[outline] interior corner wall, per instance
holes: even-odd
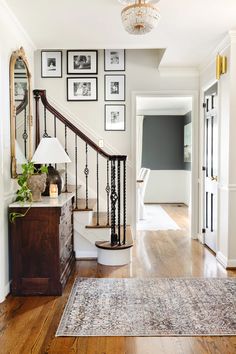
[[[9,260],[8,237],[8,204],[13,201],[16,188],[16,181],[11,179],[10,172],[10,114],[9,83],[9,63],[12,52],[18,49],[22,46],[25,50],[29,63],[31,73],[33,74],[34,70],[33,59],[33,55],[34,49],[33,45],[19,24],[9,10],[4,2],[0,0],[0,74],[1,72],[0,89],[1,94],[0,97],[0,198],[1,202],[0,207],[0,227],[1,231],[0,244],[0,302],[4,301],[5,297],[9,292]]]

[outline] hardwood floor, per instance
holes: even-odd
[[[58,354],[76,353],[85,354],[209,354],[236,354],[236,337],[109,337],[77,337],[55,338],[55,333],[74,280],[76,276],[89,277],[213,277],[236,277],[236,271],[226,271],[216,260],[213,254],[197,241],[191,240],[188,234],[188,228],[187,207],[174,205],[164,205],[163,207],[182,229],[178,231],[139,232],[133,251],[133,261],[131,265],[120,267],[107,267],[99,265],[94,261],[79,261],[61,297],[13,297],[9,295],[6,301],[0,305],[0,353],[5,354],[53,353]]]

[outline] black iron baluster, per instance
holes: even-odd
[[[110,192],[109,177],[109,160],[107,160],[107,184],[105,190],[107,194],[107,226],[109,226],[110,208],[109,198],[110,196]]]
[[[88,209],[88,177],[89,173],[88,164],[88,147],[87,142],[85,146],[86,159],[84,172],[86,180],[86,209]]]
[[[67,167],[67,163],[65,163],[65,191],[63,192],[68,193],[68,178]],[[65,151],[67,154],[67,127],[65,124]]]
[[[96,168],[97,174],[97,226],[99,226],[99,156],[97,151],[97,164]]]
[[[123,161],[123,244],[127,243],[126,242],[126,157]]]
[[[75,209],[78,210],[78,169],[77,171],[78,167],[78,151],[77,140],[77,136],[75,133]]]
[[[117,199],[116,186],[116,163],[115,159],[112,159],[111,162],[111,197],[110,195],[111,201],[111,244],[112,246],[117,245],[116,223],[116,203]]]
[[[117,178],[117,184],[118,200],[118,219],[117,217],[118,225],[118,244],[121,245],[120,238],[121,225],[119,224],[121,223],[120,220],[120,210],[121,205],[120,201],[121,197],[120,192],[120,187],[121,183],[120,178],[120,160],[118,160]]]
[[[57,135],[57,129],[56,116],[54,116],[54,137],[58,136]],[[55,168],[57,171],[57,164],[55,164]]]
[[[27,157],[27,141],[28,137],[27,130],[27,111],[25,107],[24,112],[24,131],[22,135],[22,137],[24,141],[24,153],[26,159]]]
[[[46,107],[44,107],[44,132],[43,137],[45,137],[43,138],[48,137],[47,128],[47,116]]]

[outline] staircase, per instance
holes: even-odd
[[[77,259],[86,259],[97,258],[98,263],[106,265],[122,265],[131,262],[131,249],[133,245],[132,235],[129,228],[126,224],[126,163],[127,157],[124,155],[111,155],[107,153],[97,145],[79,129],[73,124],[48,102],[45,90],[34,90],[36,121],[36,139],[35,144],[37,148],[40,141],[40,137],[57,137],[70,157],[72,163],[64,165],[65,175],[65,184],[64,191],[68,192],[71,184],[75,193],[75,199],[73,212],[74,226],[74,246],[75,254]],[[54,167],[59,170],[59,165]]]

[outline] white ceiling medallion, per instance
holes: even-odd
[[[121,3],[127,5],[121,12],[121,17],[123,25],[125,29],[128,33],[138,35],[147,33],[157,26],[160,17],[160,13],[158,8],[152,4],[156,3],[160,0],[132,0],[134,1],[126,0],[117,0]]]

